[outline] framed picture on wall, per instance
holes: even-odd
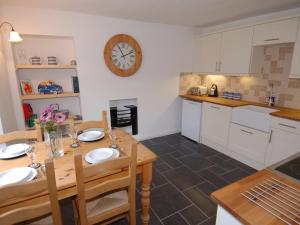
[[[34,94],[33,86],[31,81],[29,80],[20,80],[21,89],[22,91],[22,95],[27,95]]]

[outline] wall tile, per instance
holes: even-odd
[[[264,62],[261,63],[261,74],[258,74],[250,76],[235,77],[218,75],[207,75],[188,73],[182,73],[180,76],[180,94],[185,94],[191,87],[201,85],[207,86],[208,88],[213,84],[217,84],[220,92],[228,91],[235,92],[240,92],[242,95],[242,99],[252,101],[261,102],[263,103],[270,94],[271,90],[270,85],[274,86],[274,92],[277,98],[276,105],[285,107],[300,108],[300,79],[290,79],[288,78],[291,65],[293,50],[293,44],[282,44],[278,45],[265,46],[264,50]]]

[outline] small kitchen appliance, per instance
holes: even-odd
[[[209,96],[212,97],[217,97],[218,95],[218,89],[216,84],[212,84],[211,88],[209,90]]]
[[[195,86],[191,88],[190,87],[189,93],[192,95],[198,95],[196,96],[206,95],[207,93],[207,87],[203,86]]]

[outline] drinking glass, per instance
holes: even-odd
[[[34,162],[36,157],[35,147],[31,145],[30,147],[25,150],[25,152],[29,158],[31,162],[32,163],[28,166],[35,169],[36,169],[40,167],[42,165],[39,163]]]
[[[115,131],[112,129],[109,130],[110,145],[109,147],[117,149],[118,148],[118,144],[117,146],[116,142],[117,139]]]
[[[70,145],[72,148],[76,148],[80,146],[79,142],[78,141],[78,129],[74,128],[72,129],[71,130],[69,136],[70,136],[72,140],[72,144]]]

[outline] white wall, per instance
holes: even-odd
[[[15,119],[14,109],[12,103],[11,93],[10,90],[9,86],[8,73],[4,56],[4,51],[2,43],[2,38],[0,34],[0,134],[3,132],[9,132],[17,129],[16,118]]]
[[[99,119],[100,110],[109,109],[109,100],[119,99],[138,98],[139,114],[139,138],[142,139],[180,131],[180,101],[178,97],[179,75],[180,71],[192,71],[192,48],[193,30],[189,28],[167,25],[140,22],[88,15],[68,12],[5,6],[1,6],[0,15],[3,19],[11,22],[20,33],[31,34],[73,36],[75,41],[75,53],[77,57],[81,96],[82,110],[84,119]],[[133,36],[140,43],[143,53],[143,62],[141,68],[133,77],[123,78],[113,75],[105,65],[103,57],[103,48],[110,37],[119,33],[125,33]]]

